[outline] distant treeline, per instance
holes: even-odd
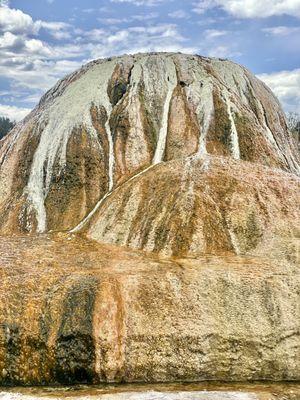
[[[287,119],[288,127],[290,131],[293,135],[298,145],[299,151],[300,149],[300,114],[299,114],[295,112],[291,112],[287,114]]]
[[[0,117],[0,140],[14,127],[16,123],[8,118],[4,117]]]

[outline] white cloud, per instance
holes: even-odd
[[[15,106],[11,106],[0,104],[0,116],[8,118],[13,121],[17,121],[17,122],[23,119],[31,110],[28,108],[20,108]]]
[[[262,31],[270,35],[277,36],[287,36],[291,34],[296,34],[300,32],[300,27],[282,26],[277,26],[275,27],[263,28]]]
[[[160,15],[157,13],[147,13],[145,14],[141,14],[131,15],[130,17],[126,18],[97,18],[98,21],[106,25],[117,25],[126,23],[130,23],[136,21],[145,21],[152,20],[158,17]]]
[[[179,51],[187,53],[193,53],[197,52],[197,48],[190,47],[185,45],[186,40],[178,31],[177,25],[173,24],[156,24],[158,25],[142,26],[137,26],[119,30],[111,34],[104,34],[98,38],[98,42],[92,46],[90,46],[92,58],[95,58],[109,56],[113,54],[117,54],[158,51]]]
[[[210,48],[208,52],[208,56],[213,57],[222,58],[226,59],[227,58],[237,57],[241,56],[241,53],[237,51],[235,51],[229,47],[225,45],[220,45],[213,48]]]
[[[71,32],[72,26],[69,24],[64,22],[48,21],[38,21],[37,24],[39,24],[39,27],[44,29],[53,37],[58,40],[66,40],[71,38],[72,36],[70,30]]]
[[[218,4],[213,0],[203,0],[193,3],[194,8],[191,10],[200,15],[201,15],[205,13],[208,10],[217,6]]]
[[[53,30],[65,30],[70,28],[71,26],[70,24],[63,22],[59,22],[53,21],[55,22],[43,21],[39,21],[40,26],[45,29],[52,31]]]
[[[34,54],[38,54],[39,56],[43,56],[47,57],[52,55],[50,48],[47,47],[42,41],[35,39],[31,39],[29,40],[25,40],[24,45],[25,43],[25,48],[28,53]]]
[[[227,34],[227,31],[223,30],[210,29],[206,29],[204,33],[207,39],[212,39],[223,36]]]
[[[85,48],[81,45],[71,44],[66,44],[59,46],[50,46],[37,39],[26,38],[26,36],[6,32],[3,36],[0,36],[0,76],[6,79],[9,83],[14,96],[17,101],[21,97],[17,95],[18,91],[21,95],[25,89],[28,102],[34,101],[38,97],[46,90],[55,84],[58,79],[80,67],[82,63],[77,61],[71,61],[70,58],[81,57],[89,57],[89,49]]]
[[[9,32],[5,32],[3,36],[0,36],[0,54],[8,59],[9,57],[13,57],[16,55],[36,54],[43,57],[47,57],[51,55],[51,50],[39,40],[35,39],[27,39],[23,36],[19,36]]]
[[[106,40],[109,45],[115,44],[123,42],[123,41],[128,39],[130,34],[130,30],[121,30],[112,35],[108,36]]]
[[[131,18],[132,21],[145,21],[154,19],[158,17],[160,15],[157,13],[153,13],[155,12],[149,13],[143,14],[132,15]]]
[[[200,20],[196,21],[197,25],[202,26],[207,26],[212,25],[218,22],[218,20],[214,18],[210,18],[206,17],[202,19],[198,19]]]
[[[64,22],[40,21],[42,20],[34,21],[30,15],[24,13],[18,9],[12,9],[8,7],[8,5],[2,6],[0,8],[0,32],[10,32],[15,34],[28,35],[37,35],[40,29],[42,28],[46,30],[54,37],[58,39],[67,39],[71,37],[69,30],[71,29],[71,25]]]
[[[284,107],[285,111],[294,111],[300,113],[300,69],[297,69],[289,71],[283,71],[267,74],[262,74],[257,76],[268,85],[279,99]]]
[[[66,31],[62,31],[58,30],[60,31],[51,31],[50,34],[52,37],[58,40],[67,40],[72,38],[72,36],[71,32]]]
[[[0,6],[3,7],[9,7],[10,3],[10,0],[0,0]]]
[[[221,7],[227,12],[237,17],[244,18],[263,18],[272,16],[285,14],[293,16],[300,17],[300,0],[266,0],[262,1],[254,0],[202,0],[195,3],[194,11],[197,13],[202,14],[208,9],[216,7]]]
[[[98,21],[106,25],[118,25],[124,23],[129,22],[129,19],[125,18],[97,18]]]
[[[110,0],[111,2],[116,3],[128,3],[133,4],[137,6],[155,6],[160,4],[166,0]]]
[[[30,16],[17,9],[11,9],[5,5],[0,8],[0,31],[8,31],[14,33],[28,34],[37,33],[39,27],[33,20]]]
[[[101,40],[105,35],[105,30],[101,29],[92,29],[94,30],[87,31],[77,30],[77,34],[78,32],[81,36],[81,39],[84,38],[89,40],[90,41],[100,42]]]
[[[125,22],[129,22],[133,25],[125,29],[118,29],[110,26],[104,29],[94,29],[87,31],[80,29],[76,29],[71,25],[64,22],[50,21],[35,21],[28,15],[19,10],[12,10],[6,7],[9,12],[10,19],[2,20],[2,29],[6,30],[0,36],[0,76],[7,80],[10,85],[12,99],[5,95],[6,102],[25,100],[30,104],[36,101],[43,92],[55,84],[58,79],[80,67],[83,63],[91,59],[127,53],[158,51],[179,51],[187,53],[196,53],[199,49],[187,45],[187,40],[181,35],[177,24],[156,24],[152,21],[159,16],[156,12],[141,12],[127,17]],[[61,44],[50,44],[39,40],[38,34],[43,29],[57,39],[67,39]],[[153,0],[145,2],[149,5],[159,4],[157,0]],[[125,17],[120,17],[117,22],[124,21]],[[147,25],[143,21],[148,21]],[[36,34],[36,38],[31,37]]]
[[[9,32],[5,32],[3,36],[0,36],[0,49],[15,49],[22,48],[24,45],[24,40],[21,38]]]
[[[188,18],[189,14],[188,16],[187,12],[181,9],[180,9],[178,10],[177,10],[168,14],[169,17],[177,19],[184,19]]]

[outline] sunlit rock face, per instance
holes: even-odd
[[[0,143],[0,360],[0,384],[25,384],[220,380],[224,381],[269,380],[300,380],[300,323],[299,274],[300,200],[299,157],[286,126],[284,115],[277,100],[266,86],[242,67],[229,61],[177,54],[161,53],[120,57],[92,62],[61,81],[42,98],[37,108]]]
[[[158,163],[196,156],[202,157],[206,154],[257,163],[291,172],[299,172],[299,159],[288,133],[283,112],[277,100],[266,86],[244,68],[229,61],[178,54],[159,53],[120,57],[92,62],[61,81],[43,97],[37,108],[0,143],[0,223],[2,232],[43,232],[51,230],[80,230],[102,204],[104,197],[133,176]]]
[[[0,273],[0,384],[38,384],[88,382],[155,382],[217,380],[226,381],[271,380],[300,380],[299,296],[299,267],[290,263],[273,259],[236,256],[232,254],[191,258],[162,259],[141,252],[90,242],[78,237],[59,234],[8,238],[2,237],[0,241],[1,266]]]
[[[89,238],[102,242],[117,244],[171,256],[196,256],[207,253],[230,252],[237,254],[265,255],[267,253],[274,257],[284,258],[293,261],[297,260],[299,251],[300,191],[300,182],[297,176],[254,164],[216,156],[207,156],[203,158],[188,158],[157,165],[144,173],[118,187],[103,203],[83,229]]]

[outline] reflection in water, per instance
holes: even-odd
[[[3,388],[0,391],[0,400],[34,400],[38,399],[49,400],[136,400],[276,400],[300,400],[300,384],[296,383],[280,383],[234,384],[203,383],[199,384],[179,384],[157,385],[146,385],[138,384],[122,385],[76,386],[69,387],[23,388]]]

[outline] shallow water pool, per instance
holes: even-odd
[[[66,387],[46,387],[42,388],[38,387],[24,388],[17,387],[13,388],[0,388],[0,400],[37,400],[35,399],[51,400],[126,400],[231,400],[300,400],[300,383],[266,383],[236,384],[210,383],[201,383],[199,384],[172,384],[150,385],[137,384],[121,385],[110,385],[88,386],[83,385]]]

